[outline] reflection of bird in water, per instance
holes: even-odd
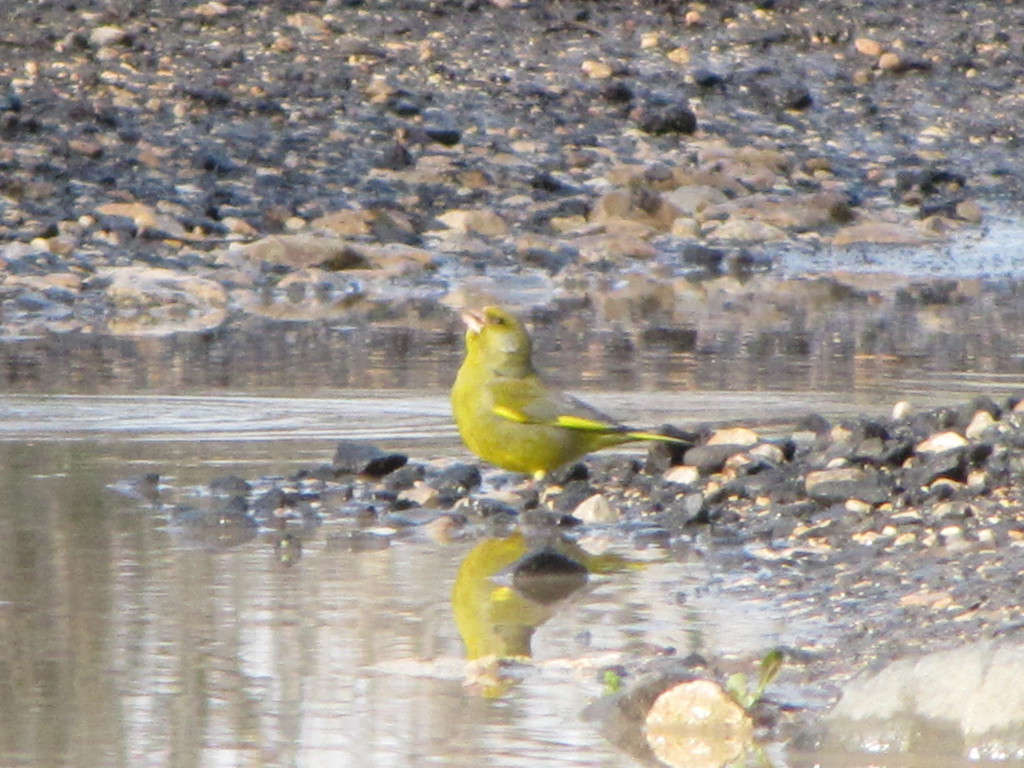
[[[452,601],[455,620],[470,660],[486,657],[527,657],[531,655],[530,641],[535,630],[556,612],[557,604],[587,584],[588,572],[607,572],[630,567],[626,559],[616,555],[592,556],[572,541],[561,538],[546,538],[542,546],[534,549],[524,533],[518,532],[504,538],[489,538],[478,543],[462,561],[453,590]],[[501,576],[509,573],[512,578],[502,585]]]

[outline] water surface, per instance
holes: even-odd
[[[329,461],[338,438],[366,439],[423,461],[468,459],[449,420],[446,390],[458,361],[458,336],[390,332],[372,342],[358,332],[337,330],[332,356],[295,331],[269,356],[274,338],[174,339],[79,348],[66,341],[21,341],[2,350],[5,390],[0,400],[0,764],[34,766],[420,766],[631,766],[579,713],[603,691],[599,669],[629,655],[671,648],[751,661],[772,646],[829,643],[828,627],[795,620],[773,606],[733,598],[728,578],[708,580],[708,565],[681,552],[635,551],[615,537],[604,543],[628,557],[650,558],[647,568],[596,577],[536,628],[531,645],[534,663],[520,665],[499,695],[481,695],[452,616],[451,588],[474,539],[441,543],[417,531],[373,552],[335,546],[336,520],[307,533],[299,562],[286,567],[275,554],[276,533],[264,531],[248,543],[220,551],[180,537],[163,509],[113,490],[128,478],[152,471],[202,501],[206,483],[221,475],[289,477],[302,468]],[[832,331],[740,338],[703,331],[699,343],[630,345],[613,332],[583,341],[556,335],[539,351],[543,364],[577,394],[635,424],[739,422],[773,432],[817,411],[837,420],[862,412],[882,416],[904,398],[922,407],[1011,394],[1022,382],[1021,341],[975,326],[917,334],[925,325],[894,329],[884,341],[837,319]]]

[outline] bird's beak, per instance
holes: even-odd
[[[482,311],[476,310],[465,310],[460,314],[461,318],[471,333],[478,334],[482,330],[486,323],[486,317]]]

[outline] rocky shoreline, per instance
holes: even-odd
[[[11,11],[1,43],[7,55],[0,75],[1,307],[6,338],[73,332],[120,336],[211,330],[240,315],[368,324],[389,316],[395,303],[445,307],[515,290],[530,305],[582,300],[643,325],[666,299],[624,284],[623,277],[669,283],[683,300],[706,279],[725,275],[742,280],[810,259],[825,271],[860,266],[881,250],[892,257],[938,246],[985,223],[989,211],[1015,208],[1021,199],[1013,84],[1021,72],[1010,33],[1021,9],[1001,3],[922,5],[919,15],[884,3],[853,13],[838,1],[803,9],[789,2],[739,3],[713,8],[654,2],[543,4],[399,0],[377,3],[311,2],[247,5],[150,3],[145,18],[128,20],[115,5],[79,4],[72,13],[44,2]],[[1016,260],[1010,253],[997,269],[1014,272]]]

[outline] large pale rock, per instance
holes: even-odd
[[[709,680],[694,680],[681,683],[665,691],[655,700],[645,719],[644,728],[648,745],[663,764],[673,766],[688,766],[692,768],[717,768],[730,764],[743,755],[752,742],[753,726],[749,716],[718,684]]]
[[[126,217],[133,221],[141,234],[145,232],[162,234],[172,238],[186,239],[188,235],[183,226],[174,218],[166,214],[160,213],[146,204],[136,202],[134,203],[110,203],[99,206],[97,212],[104,215]]]
[[[951,649],[895,661],[873,675],[862,677],[848,683],[839,701],[828,717],[828,745],[836,749],[878,752],[927,754],[937,742],[960,752],[944,755],[948,764],[970,764],[970,755],[1017,755],[1024,751],[1024,688],[1014,683],[1024,674],[1024,647],[1010,635],[1007,639],[986,639]]]
[[[283,265],[295,268],[304,268],[314,266],[325,266],[332,269],[364,268],[370,266],[360,252],[348,241],[342,238],[328,237],[310,234],[296,234],[294,235],[271,235],[241,247],[239,250],[252,261]]]
[[[778,242],[788,239],[787,232],[777,227],[759,220],[730,217],[728,220],[708,234],[708,240],[744,242]]]
[[[216,281],[159,268],[131,266],[100,269],[98,275],[110,281],[106,289],[106,298],[112,313],[107,321],[107,331],[118,335],[164,334],[182,331],[196,331],[216,327],[226,319],[228,298],[224,287]]]
[[[395,243],[380,246],[351,242],[342,238],[309,234],[273,235],[243,246],[234,246],[232,252],[241,254],[251,262],[280,264],[298,269],[317,267],[332,271],[361,269],[378,270],[390,274],[402,274],[431,268],[435,265],[432,255],[426,250]]]
[[[879,221],[869,221],[851,225],[843,228],[836,233],[833,239],[833,244],[840,247],[856,244],[919,245],[931,242],[934,238],[925,235],[910,223],[902,223]]]
[[[507,223],[496,213],[486,210],[474,210],[452,209],[436,217],[448,227],[458,232],[475,234],[487,237],[498,237],[506,235],[509,230]]]

